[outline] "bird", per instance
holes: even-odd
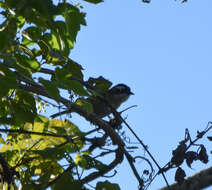
[[[134,94],[128,86],[124,84],[118,84],[116,85],[107,91],[103,93],[103,98],[99,98],[97,97],[88,99],[88,102],[92,104],[93,109],[93,113],[94,113],[100,117],[102,118],[107,116],[111,114],[112,112],[111,107],[115,109],[118,109],[122,103],[123,103],[128,100],[129,97]],[[105,102],[104,100],[105,98]]]
[[[92,112],[101,118],[108,116],[112,113],[112,111],[111,107],[114,109],[118,109],[122,103],[123,103],[128,100],[129,97],[134,94],[128,86],[124,84],[120,83],[121,84],[118,84],[104,92],[99,95],[101,96],[91,96],[86,99],[82,100],[84,101],[91,104],[93,109],[92,108]],[[71,111],[70,109],[69,109],[53,115],[50,117],[54,118],[61,115],[72,112]]]

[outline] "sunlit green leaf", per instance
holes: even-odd
[[[26,21],[24,17],[22,16],[18,16],[17,19],[17,25],[19,29],[22,28]]]
[[[56,35],[51,33],[47,33],[43,35],[43,40],[49,44],[52,49],[60,50],[60,44],[58,42]]]
[[[40,63],[35,59],[33,58],[29,58],[26,56],[22,55],[18,54],[20,55],[16,55],[16,59],[17,59],[19,65],[24,66],[22,67],[30,69],[32,72],[38,71],[40,67]]]
[[[3,139],[1,134],[0,137],[0,144],[4,144],[5,142],[4,137]]]
[[[29,27],[22,32],[22,35],[27,39],[31,41],[36,41],[41,39],[41,29],[37,27],[33,26],[30,26],[32,27]]]

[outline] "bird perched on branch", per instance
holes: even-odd
[[[93,107],[93,112],[102,118],[103,117],[107,116],[112,113],[111,107],[109,106],[112,106],[112,108],[117,109],[119,108],[121,104],[128,100],[129,97],[135,93],[132,93],[130,89],[127,85],[123,84],[119,84],[106,91],[104,94],[103,98],[91,98],[90,101]],[[105,98],[105,102],[104,100]]]
[[[119,108],[121,104],[125,102],[130,96],[130,95],[134,95],[134,94],[128,86],[124,84],[118,84],[113,87],[99,96],[92,96],[84,100],[85,101],[91,104],[92,104],[93,109],[93,113],[94,113],[100,117],[102,118],[111,114],[112,112],[112,111],[111,107],[115,109]],[[54,118],[60,115],[61,115],[72,112],[70,111],[72,110],[68,110],[52,115],[53,119]]]

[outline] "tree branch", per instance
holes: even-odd
[[[212,167],[209,168],[204,170],[203,170],[193,176],[190,177],[185,180],[182,185],[180,185],[176,183],[173,184],[168,187],[161,188],[160,190],[199,190],[203,189],[212,185]]]
[[[102,176],[106,173],[113,169],[114,168],[120,163],[123,161],[124,155],[123,147],[119,147],[116,151],[116,156],[114,160],[106,167],[97,172],[94,172],[90,174],[81,180],[82,184],[85,184],[97,178]]]

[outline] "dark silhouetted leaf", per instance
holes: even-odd
[[[152,1],[150,0],[142,0],[142,2],[146,3],[150,3]]]
[[[193,151],[189,151],[187,152],[186,152],[185,156],[186,162],[189,168],[190,167],[191,169],[191,163],[192,165],[193,161],[197,160],[198,156],[199,155],[195,152]]]
[[[175,177],[175,181],[180,185],[184,182],[184,178],[186,177],[185,171],[180,167],[178,167],[177,171],[176,169]]]
[[[199,160],[204,163],[206,163],[204,164],[208,163],[209,159],[208,161],[208,156],[206,148],[202,145],[201,144],[201,148],[200,151],[198,155]]]
[[[173,157],[172,156],[171,162],[176,166],[178,166],[182,164],[184,160],[185,156],[185,153],[187,146],[183,140],[178,146],[172,153]]]
[[[109,182],[110,181],[105,180],[107,181],[102,182],[98,182],[96,186],[96,190],[120,190],[120,188],[118,184],[114,184]]]
[[[201,131],[197,131],[197,138],[202,138],[205,133],[205,131],[199,132]]]

